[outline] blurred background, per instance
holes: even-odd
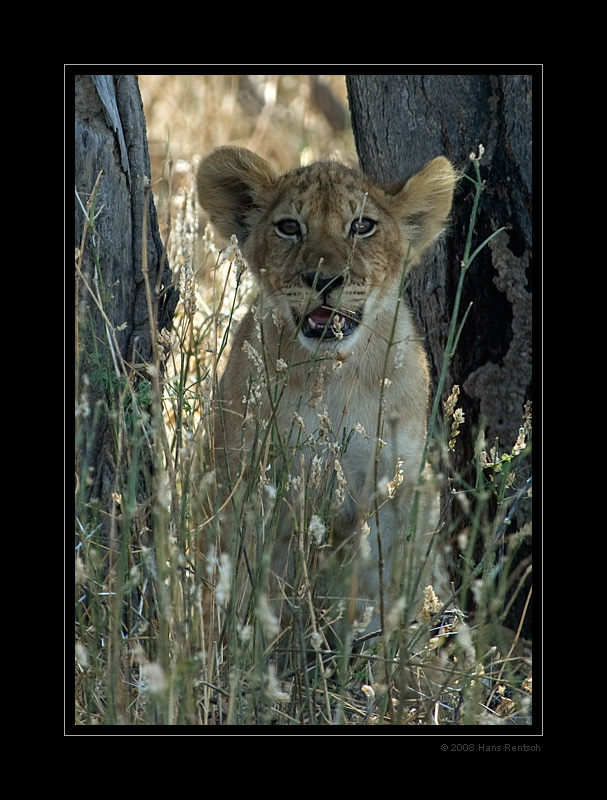
[[[220,145],[239,145],[249,148],[270,161],[282,172],[324,157],[336,156],[348,163],[357,164],[357,159],[350,122],[344,75],[139,75],[139,83],[146,116],[154,192],[158,206],[161,233],[167,200],[190,183],[192,171],[201,156]]]

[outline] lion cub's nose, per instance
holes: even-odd
[[[338,288],[343,285],[344,281],[343,276],[337,275],[338,276],[326,277],[314,272],[309,272],[311,273],[302,274],[302,281],[309,287],[313,287],[318,291],[322,293],[329,287],[332,289]]]

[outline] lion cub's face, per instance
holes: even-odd
[[[199,199],[219,233],[225,237],[237,235],[242,251],[263,290],[265,300],[303,346],[310,350],[337,342],[354,345],[361,330],[375,328],[383,314],[393,316],[405,265],[414,263],[442,228],[450,210],[455,174],[447,159],[437,158],[405,184],[379,187],[361,173],[334,162],[316,163],[280,176],[261,157],[241,148],[225,147],[215,151],[202,161],[198,174]]]

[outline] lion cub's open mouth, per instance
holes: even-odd
[[[304,320],[296,317],[297,326],[301,326],[301,331],[304,336],[310,338],[339,339],[349,336],[355,331],[362,317],[362,310],[343,313],[327,306],[320,306],[306,313]]]

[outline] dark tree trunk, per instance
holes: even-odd
[[[155,334],[170,325],[177,298],[163,252],[150,185],[150,167],[143,109],[136,76],[75,75],[75,115],[76,377],[77,425],[76,472],[80,514],[89,518],[79,521],[87,530],[96,523],[106,535],[117,510],[116,497],[124,492],[129,475],[138,474],[136,493],[140,499],[150,495],[146,482],[150,458],[148,428],[151,411],[149,365],[157,364]],[[134,454],[127,432],[138,428],[141,448]],[[147,268],[149,292],[143,278]]]
[[[469,154],[485,146],[480,170],[487,187],[483,194],[473,241],[478,245],[501,226],[507,227],[477,256],[465,279],[461,313],[472,305],[445,382],[445,396],[455,383],[461,387],[460,403],[467,417],[454,454],[456,471],[465,479],[473,480],[474,451],[479,429],[484,430],[488,450],[499,440],[500,452],[510,452],[522,424],[524,404],[531,398],[531,118],[532,79],[530,75],[349,75],[347,83],[355,139],[362,169],[372,177],[385,182],[405,179],[436,155],[446,155],[463,173],[473,174]],[[408,294],[420,331],[424,335],[435,385],[442,365],[474,195],[474,186],[464,178],[456,193],[450,230],[432,249],[421,268],[411,271]],[[510,532],[530,521],[530,500],[521,500]],[[457,531],[457,520],[452,520],[452,530]]]

